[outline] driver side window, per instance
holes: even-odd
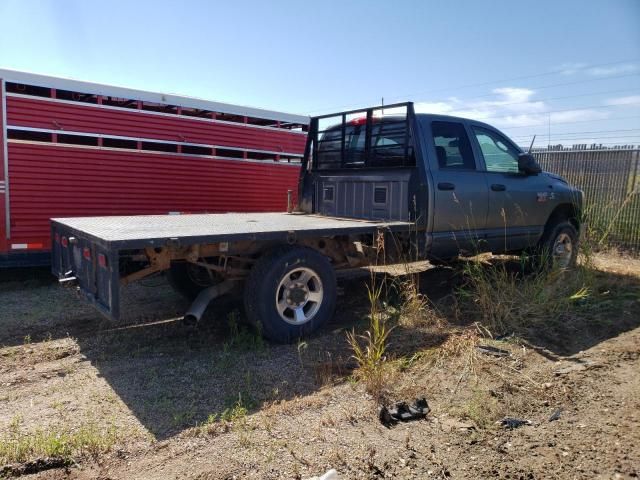
[[[495,132],[479,127],[473,127],[474,134],[477,140],[483,155],[485,162],[487,172],[519,173],[518,162],[518,156],[519,152],[503,137]]]

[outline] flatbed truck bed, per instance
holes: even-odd
[[[178,242],[182,245],[212,242],[288,240],[310,236],[344,235],[364,233],[373,233],[380,228],[393,231],[410,230],[411,222],[393,221],[378,221],[349,218],[342,218],[300,213],[228,213],[222,214],[123,216],[61,218],[52,219],[53,231],[60,228],[91,240],[96,244],[108,249],[125,249],[164,246],[169,242]]]
[[[226,258],[249,251],[257,244],[261,249],[266,244],[295,244],[310,239],[317,241],[343,236],[360,235],[375,236],[376,232],[409,232],[412,223],[400,221],[377,221],[299,213],[229,213],[225,214],[201,214],[56,218],[51,221],[54,254],[52,268],[55,275],[62,280],[75,280],[88,300],[110,319],[116,321],[120,319],[120,287],[150,274],[166,270],[177,256],[211,268],[233,273],[240,278],[244,275],[240,269],[229,268]],[[150,265],[129,275],[122,275],[124,261],[137,259],[132,251],[143,251],[150,260]],[[225,258],[224,265],[207,265],[204,257]]]

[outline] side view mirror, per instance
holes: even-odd
[[[522,153],[518,155],[518,169],[522,172],[528,175],[532,175],[541,173],[542,169],[535,159],[533,155],[529,153]]]

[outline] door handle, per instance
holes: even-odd
[[[438,183],[438,189],[441,190],[455,190],[455,186],[453,183],[445,182],[440,182],[442,183]]]
[[[494,191],[504,191],[506,190],[506,186],[502,184],[492,184],[491,186],[491,190]]]

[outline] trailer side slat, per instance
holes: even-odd
[[[254,128],[243,124],[232,124],[197,120],[187,117],[161,116],[141,110],[118,110],[102,108],[98,105],[74,105],[53,102],[46,99],[7,97],[7,123],[9,127],[27,127],[97,134],[136,137],[158,140],[177,141],[192,143],[284,152],[302,152],[307,138],[299,133],[281,129]]]

